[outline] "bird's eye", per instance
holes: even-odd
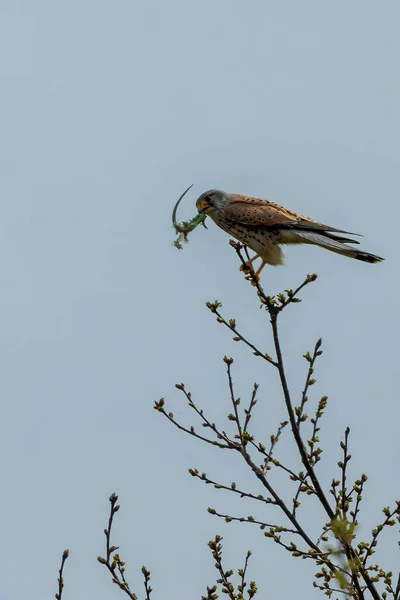
[[[207,194],[197,200],[196,205],[199,212],[203,211],[210,207],[210,204],[212,207],[212,199],[213,195],[211,194]]]

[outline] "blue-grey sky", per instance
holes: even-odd
[[[325,223],[364,234],[363,248],[388,259],[374,267],[313,248],[287,249],[287,267],[263,271],[263,286],[271,294],[296,285],[310,272],[319,272],[318,282],[304,292],[304,303],[289,308],[280,326],[292,391],[299,398],[307,367],[301,356],[322,335],[325,351],[317,371],[314,399],[328,393],[330,402],[321,436],[325,446],[324,480],[330,482],[345,426],[352,427],[353,478],[365,471],[369,474],[364,513],[366,530],[381,519],[380,508],[398,499],[398,424],[399,250],[400,86],[398,74],[400,6],[398,2],[291,0],[285,2],[224,0],[214,1],[0,0],[0,188],[1,192],[0,247],[0,352],[2,524],[0,555],[0,589],[6,600],[53,597],[62,549],[72,551],[65,570],[65,600],[123,598],[95,558],[102,553],[110,492],[119,493],[122,506],[114,531],[127,565],[131,584],[142,598],[140,566],[145,563],[153,572],[154,598],[200,598],[216,576],[206,543],[217,532],[224,534],[227,566],[239,567],[248,547],[254,552],[249,575],[258,581],[261,597],[300,593],[318,597],[311,585],[312,566],[288,557],[254,528],[220,522],[206,513],[207,505],[238,515],[256,512],[255,508],[202,485],[186,473],[193,465],[219,480],[257,487],[236,458],[207,448],[172,429],[151,407],[163,395],[176,415],[190,423],[192,418],[173,384],[183,380],[212,420],[219,421],[230,411],[222,355],[235,357],[237,394],[247,399],[254,381],[261,383],[256,430],[266,440],[284,416],[277,375],[230,338],[205,310],[205,300],[221,299],[228,317],[235,316],[246,334],[272,353],[268,322],[250,286],[244,280],[227,236],[213,225],[195,231],[181,253],[174,249],[170,215],[175,198],[191,183],[196,184],[180,210],[180,218],[194,217],[194,200],[205,189],[218,188],[267,198]],[[281,457],[290,462],[295,455],[291,443],[282,442]],[[382,555],[397,566],[395,538]],[[275,511],[257,515],[275,520]]]

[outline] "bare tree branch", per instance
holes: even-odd
[[[138,600],[138,596],[130,590],[130,586],[125,576],[125,562],[116,551],[120,548],[111,544],[111,535],[113,523],[115,515],[120,509],[120,505],[117,504],[118,500],[118,496],[114,493],[109,497],[110,505],[110,513],[108,522],[108,526],[104,531],[106,538],[106,558],[100,557],[97,558],[98,562],[106,567],[110,573],[112,578],[112,582],[116,584],[120,589],[124,591],[131,600]],[[149,584],[150,580],[150,571],[143,565],[142,572],[144,579],[144,586],[146,595],[144,600],[150,600],[152,589]]]
[[[59,571],[58,584],[58,591],[55,595],[56,600],[62,600],[62,596],[64,587],[63,570],[64,570],[65,563],[69,555],[69,550],[67,549],[63,552],[61,564]]]

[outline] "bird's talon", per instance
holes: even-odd
[[[260,282],[260,277],[254,273],[246,276],[245,279],[251,282],[252,285],[255,286]]]

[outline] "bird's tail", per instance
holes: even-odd
[[[384,260],[383,258],[347,245],[345,244],[358,244],[359,242],[350,238],[340,237],[332,232],[326,231],[322,232],[308,231],[292,229],[290,232],[284,232],[285,243],[303,243],[317,245],[333,252],[355,259],[370,263],[378,263]]]

